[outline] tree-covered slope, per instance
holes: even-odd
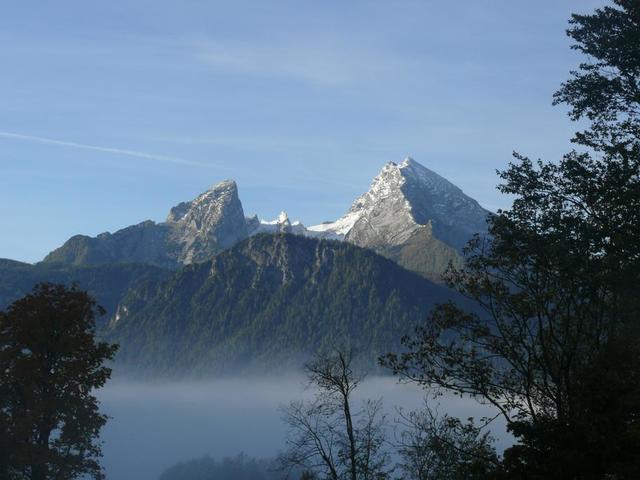
[[[224,374],[238,367],[263,369],[294,368],[312,352],[337,346],[355,348],[372,366],[376,356],[397,346],[399,338],[425,317],[434,303],[444,301],[452,295],[450,291],[400,267],[395,263],[370,251],[350,244],[285,234],[253,236],[204,263],[187,266],[159,286],[146,282],[139,283],[124,298],[112,323],[109,337],[122,345],[116,360],[122,367],[165,374]]]
[[[153,283],[169,277],[172,272],[154,266],[137,264],[111,264],[89,267],[81,267],[39,264],[33,265],[0,258],[0,309],[5,309],[9,304],[30,292],[35,284],[41,282],[61,283],[68,285],[74,282],[78,282],[80,286],[96,298],[99,304],[107,310],[107,315],[98,321],[99,326],[115,312],[117,306],[129,288],[138,283]]]
[[[176,261],[171,256],[167,247],[167,239],[170,232],[168,226],[150,221],[146,221],[120,230],[112,234],[107,232],[101,234],[96,237],[91,237],[84,235],[75,235],[68,240],[60,247],[54,250],[47,255],[42,263],[52,265],[83,266],[92,266],[119,263],[142,263],[155,265],[167,268],[176,268]]]

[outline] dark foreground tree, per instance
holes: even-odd
[[[490,239],[475,238],[468,247],[465,268],[449,272],[449,284],[478,303],[483,313],[467,312],[452,304],[440,306],[432,313],[429,325],[403,341],[408,351],[401,355],[390,355],[382,362],[409,378],[424,384],[471,396],[496,407],[519,442],[504,453],[503,469],[511,478],[568,479],[640,478],[640,251],[640,1],[618,0],[591,15],[573,15],[569,35],[578,43],[575,47],[591,56],[559,91],[555,100],[569,104],[573,119],[587,118],[592,125],[573,139],[587,151],[569,153],[558,163],[535,162],[516,154],[516,161],[502,174],[501,191],[516,197],[511,210],[500,211],[489,220]]]
[[[472,419],[462,420],[445,414],[440,416],[426,401],[424,410],[405,412],[399,409],[396,421],[399,427],[396,443],[400,460],[399,468],[403,473],[402,478],[408,480],[485,480],[495,473],[499,464],[497,455],[493,446],[493,438],[483,429],[483,425],[476,425]]]
[[[389,456],[385,448],[385,433],[380,401],[365,400],[361,408],[354,407],[353,393],[357,389],[364,377],[353,370],[351,353],[337,351],[331,354],[318,357],[306,367],[311,387],[317,391],[314,399],[307,402],[293,402],[284,411],[284,419],[289,428],[287,443],[288,449],[279,458],[282,469],[287,471],[293,468],[306,468],[306,475],[316,475],[320,478],[334,480],[385,480],[390,476]]]
[[[107,417],[99,413],[98,402],[92,390],[102,387],[110,376],[111,370],[103,365],[105,361],[112,359],[117,347],[95,340],[95,318],[104,312],[88,294],[75,286],[69,287],[44,283],[35,286],[32,293],[13,303],[6,312],[0,313],[0,478],[14,480],[72,479],[85,475],[98,479],[105,477],[98,461],[102,451],[97,440],[101,427],[106,423]]]
[[[588,119],[591,123],[590,127],[576,135],[575,141],[599,151],[614,153],[621,150],[630,152],[637,146],[640,135],[640,45],[640,2],[636,0],[615,0],[607,6],[589,15],[573,14],[567,34],[576,42],[572,48],[586,55],[588,60],[579,65],[579,69],[571,72],[571,76],[554,96],[554,104],[564,103],[570,107],[569,115],[573,120]]]

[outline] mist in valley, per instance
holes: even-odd
[[[301,374],[282,377],[267,377],[185,382],[148,383],[129,381],[116,378],[98,393],[103,412],[111,417],[102,433],[104,458],[102,462],[109,480],[155,480],[168,468],[176,464],[205,456],[218,460],[244,453],[250,458],[273,459],[285,446],[286,426],[282,419],[281,408],[292,401],[312,398],[314,392],[307,384],[305,377]],[[368,377],[353,395],[357,405],[364,399],[382,399],[390,430],[391,437],[397,406],[407,410],[420,410],[424,405],[425,391],[416,385],[399,383],[395,377]],[[471,400],[450,396],[444,396],[432,401],[432,405],[439,404],[438,411],[465,418],[472,416],[478,418],[492,414],[492,410]],[[504,434],[504,426],[496,419],[492,428],[497,439],[496,446],[500,452],[510,441]]]

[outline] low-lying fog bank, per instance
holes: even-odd
[[[156,480],[165,469],[177,463],[209,454],[212,458],[235,457],[240,451],[257,458],[272,458],[283,448],[286,429],[281,419],[280,407],[292,401],[310,397],[313,392],[307,389],[305,379],[300,375],[284,379],[266,378],[147,384],[114,380],[98,394],[102,404],[102,411],[112,417],[103,431],[104,455],[103,463],[109,480]],[[361,385],[355,400],[366,398],[382,398],[388,417],[393,418],[395,406],[416,410],[424,405],[424,391],[415,385],[398,384],[397,379],[389,377],[371,377]],[[491,410],[469,399],[447,396],[438,399],[440,411],[465,418],[471,416],[480,417],[490,414]],[[508,445],[508,439],[504,434],[503,423],[494,425],[498,451]]]

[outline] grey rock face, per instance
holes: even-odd
[[[400,164],[389,162],[374,180],[369,191],[359,197],[344,216],[338,220],[306,228],[300,221],[292,222],[283,211],[278,218],[272,221],[259,220],[257,216],[245,218],[236,183],[231,180],[221,182],[191,201],[180,203],[171,209],[164,223],[145,222],[111,233],[100,234],[96,237],[75,236],[45,258],[44,262],[77,265],[91,265],[121,262],[138,262],[174,268],[181,265],[204,261],[250,236],[261,233],[291,233],[313,237],[341,240],[375,250],[405,267],[438,281],[449,263],[460,264],[462,248],[473,234],[485,232],[488,212],[449,181],[411,159],[407,158]]]
[[[386,247],[403,244],[417,231],[425,227],[414,220],[411,204],[401,189],[406,181],[402,171],[393,162],[385,166],[379,175],[375,178],[369,191],[356,200],[347,215],[356,217],[352,227],[345,235],[345,240],[360,246],[374,248]]]
[[[489,212],[447,180],[408,157],[400,164],[389,162],[374,180],[369,191],[358,198],[344,216],[335,222],[308,228],[314,235],[326,238],[341,238],[356,245],[373,249],[396,261],[407,268],[421,273],[430,278],[438,280],[450,262],[461,264],[461,250],[475,233],[486,232],[486,219]]]
[[[238,194],[236,183],[230,179],[219,183],[209,190],[190,202],[184,202],[171,209],[167,218],[166,225],[170,226],[169,242],[175,250],[176,258],[179,263],[186,264],[207,260],[213,255],[234,245],[248,236],[247,224]]]
[[[486,220],[490,212],[481,207],[478,202],[464,194],[461,189],[457,187],[447,180],[411,159],[407,158],[398,168],[404,179],[400,189],[411,206],[411,213],[416,223],[424,225],[430,222],[433,228],[433,234],[442,241],[459,249],[463,248],[471,237],[476,233],[484,233],[487,228]]]
[[[247,227],[250,235],[255,235],[263,233],[275,234],[276,233],[288,233],[309,236],[306,228],[301,222],[297,221],[291,222],[286,212],[282,211],[276,219],[271,221],[259,220],[257,216],[247,218]]]
[[[228,180],[216,185],[190,202],[181,203],[170,210],[166,222],[160,223],[148,221],[122,229],[112,234],[107,232],[94,237],[78,235],[71,238],[64,245],[50,253],[44,260],[45,263],[52,263],[78,265],[96,265],[109,263],[130,262],[144,263],[173,268],[183,264],[206,260],[217,253],[228,248],[248,236],[247,225],[235,182]]]
[[[428,232],[448,244],[458,249],[462,248],[474,233],[486,231],[486,217],[489,212],[485,210],[474,200],[467,196],[457,187],[442,177],[411,159],[407,158],[399,165],[392,162],[388,163],[374,180],[369,191],[356,200],[344,218],[352,217],[352,227],[345,233],[345,240],[361,246],[377,248],[404,244],[419,231]]]

